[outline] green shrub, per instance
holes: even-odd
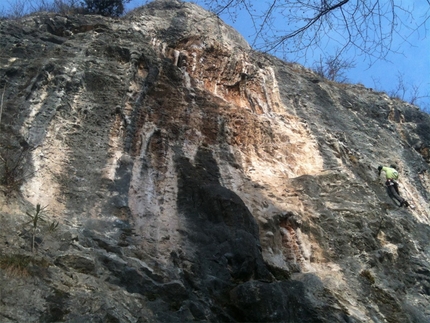
[[[26,223],[27,224],[32,224],[32,250],[34,253],[35,247],[35,241],[36,233],[39,227],[39,222],[44,221],[42,222],[46,222],[46,221],[42,216],[41,212],[47,208],[47,206],[43,207],[42,208],[40,204],[36,204],[36,209],[34,215],[30,214],[31,213],[26,212],[27,215],[33,219]],[[59,224],[58,220],[57,222],[54,221],[48,225],[47,230],[50,233],[54,232],[57,228]]]

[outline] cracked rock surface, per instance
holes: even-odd
[[[14,21],[0,20],[0,89],[3,101],[0,129],[0,322],[387,322],[430,322],[430,153],[430,116],[412,105],[359,85],[331,83],[301,66],[253,51],[239,34],[210,13],[191,3],[158,0],[119,19],[78,15],[36,14]],[[414,207],[401,209],[386,194],[383,177],[378,177],[377,165],[397,164],[400,175],[400,192]],[[33,222],[38,204],[44,207],[36,227]]]

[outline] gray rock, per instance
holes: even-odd
[[[251,50],[243,37],[212,14],[195,5],[178,1],[155,1],[120,18],[41,13],[14,20],[0,20],[0,90],[4,92],[0,149],[0,288],[0,322],[236,322],[425,322],[430,320],[430,248],[429,172],[430,116],[415,107],[358,85],[327,82],[308,69]],[[377,176],[377,166],[396,163],[400,173],[400,192],[414,208],[398,208],[385,192],[384,179]],[[37,203],[47,207],[35,229],[28,223]],[[6,181],[5,177],[11,164],[20,170]],[[56,230],[48,230],[53,221],[60,222]],[[38,246],[31,252],[33,234]]]

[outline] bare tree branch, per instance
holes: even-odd
[[[362,55],[368,59],[370,66],[378,59],[386,59],[388,53],[393,52],[398,53],[402,45],[394,42],[394,37],[403,39],[407,43],[410,35],[419,29],[427,31],[427,23],[430,18],[430,9],[423,11],[423,17],[412,16],[411,8],[414,4],[392,0],[292,0],[286,1],[274,0],[257,2],[253,0],[199,0],[208,8],[219,14],[228,12],[230,16],[248,15],[254,29],[252,45],[255,49],[286,57],[288,53],[303,57],[308,55],[313,58],[315,49],[325,51],[329,48],[342,48],[346,51],[354,48],[357,54]]]
[[[253,44],[255,44],[255,42],[259,37],[263,30],[265,25],[267,24],[270,17],[274,9],[277,2],[277,0],[274,0],[273,2],[266,13],[263,21],[261,24],[259,29],[256,34],[254,38],[254,40]]]
[[[342,6],[348,2],[350,1],[348,0],[344,0],[332,6],[328,7],[327,7],[322,10],[305,25],[301,27],[293,32],[286,35],[282,37],[273,44],[266,50],[271,51],[277,48],[280,44],[280,43],[284,42],[289,39],[295,37],[299,34],[308,29],[317,22],[324,16],[328,14],[329,12],[341,7]]]

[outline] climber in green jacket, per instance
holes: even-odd
[[[395,165],[390,165],[390,167],[380,166],[378,167],[379,177],[382,170],[383,171],[385,172],[386,180],[385,184],[387,187],[388,192],[391,197],[393,197],[400,202],[400,207],[404,206],[408,208],[409,204],[405,199],[400,196],[397,180],[399,176],[398,172]]]

